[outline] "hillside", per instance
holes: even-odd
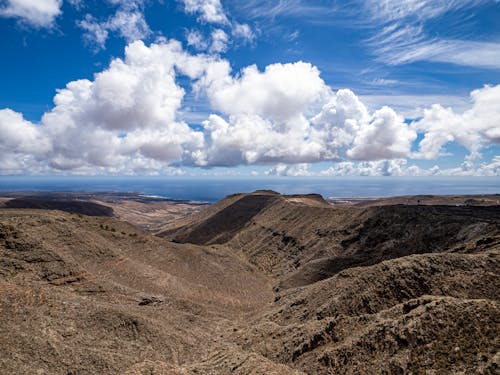
[[[179,369],[206,356],[218,347],[241,356],[236,349],[226,349],[227,344],[215,340],[233,319],[253,312],[264,301],[270,301],[272,297],[268,281],[248,264],[224,249],[215,250],[193,246],[173,244],[150,235],[126,223],[110,219],[83,217],[55,211],[15,210],[0,210],[0,338],[0,369],[2,374],[34,373],[55,374],[121,373],[151,362]]]
[[[386,260],[413,254],[436,252],[456,252],[465,253],[482,251],[500,245],[499,221],[500,206],[407,205],[369,206],[339,206],[311,204],[304,199],[298,203],[297,197],[282,196],[265,192],[258,192],[229,198],[218,203],[221,209],[214,211],[202,211],[187,225],[158,233],[175,241],[205,245],[213,243],[224,243],[236,252],[242,252],[247,259],[269,275],[278,275],[282,285],[298,286],[321,280],[346,268],[371,265]]]
[[[197,212],[208,205],[182,200],[175,200],[159,197],[153,197],[132,193],[118,193],[114,192],[96,193],[65,191],[48,192],[44,191],[15,191],[1,193],[0,200],[0,208],[15,208],[56,210],[92,216],[104,216],[111,217],[131,223],[149,231],[156,231],[171,223],[177,223],[180,219]]]
[[[2,208],[0,214],[0,374],[312,374],[497,373],[500,356],[499,327],[500,206],[494,204],[456,205],[441,198],[438,204],[371,204],[330,204],[317,195],[283,196],[271,191],[258,191],[251,194],[236,194],[190,215],[172,220],[170,215],[156,235],[115,217],[91,216],[42,208]],[[140,220],[138,209],[133,216]]]

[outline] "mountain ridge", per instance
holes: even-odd
[[[28,208],[0,208],[0,369],[2,373],[91,374],[270,374],[389,373],[495,373],[498,369],[500,345],[495,327],[499,324],[500,206],[487,207],[446,205],[332,205],[315,195],[284,196],[264,190],[248,194],[237,194],[197,212],[179,218],[154,233],[116,218]]]

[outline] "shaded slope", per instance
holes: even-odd
[[[493,247],[500,243],[500,206],[407,206],[401,205],[368,207],[332,206],[317,198],[312,205],[310,196],[282,196],[261,192],[228,198],[219,209],[212,207],[209,215],[194,217],[190,225],[165,233],[182,243],[224,243],[236,252],[242,254],[251,262],[270,275],[279,275],[281,288],[305,285],[327,278],[347,268],[372,265],[382,261],[413,254],[436,252],[474,252]]]
[[[281,196],[273,192],[261,192],[234,195],[176,223],[178,229],[164,228],[165,238],[155,237],[124,222],[104,217],[82,217],[57,211],[21,209],[0,209],[0,373],[21,373],[80,374],[344,374],[465,373],[497,373],[500,347],[496,330],[499,323],[500,258],[499,207],[395,206],[370,207],[330,206],[317,196]],[[170,238],[183,239],[184,244],[171,243]]]
[[[246,226],[251,220],[256,215],[280,199],[279,195],[271,193],[264,194],[254,193],[255,194],[244,195],[235,200],[229,196],[231,203],[222,207],[212,215],[205,218],[200,222],[191,226],[185,231],[177,230],[174,240],[178,242],[209,245],[207,244],[219,244],[227,242]],[[168,232],[162,232],[162,237],[170,233]]]
[[[463,253],[478,252],[500,245],[500,206],[480,207],[426,206],[408,206],[398,205],[371,208],[363,212],[361,220],[353,221],[348,228],[343,229],[343,234],[349,234],[340,240],[341,251],[335,256],[316,258],[307,263],[283,282],[281,286],[297,286],[321,280],[348,268],[373,265],[382,261],[414,254],[448,252],[459,252]],[[328,232],[319,232],[320,236],[330,237]]]
[[[107,206],[99,204],[94,202],[73,200],[63,200],[57,199],[57,200],[33,198],[15,198],[4,202],[3,205],[6,208],[40,209],[49,210],[57,210],[91,216],[102,216],[113,217],[113,209]]]
[[[276,297],[273,306],[253,321],[237,335],[232,336],[244,348],[251,347],[275,362],[288,363],[310,374],[323,373],[370,373],[404,373],[435,369],[441,373],[472,372],[495,369],[495,359],[500,347],[495,328],[500,321],[498,300],[500,259],[498,249],[491,253],[479,254],[433,254],[415,255],[383,262],[373,266],[346,270],[326,280],[300,288],[284,291]]]
[[[205,357],[218,348],[225,350],[230,361],[243,355],[217,339],[232,322],[251,313],[265,301],[272,300],[270,286],[266,278],[257,273],[254,268],[224,249],[213,250],[190,245],[176,245],[149,235],[125,223],[110,219],[77,216],[55,211],[1,210],[0,215],[0,369],[1,374],[34,373],[67,374],[115,374],[147,367],[147,363],[161,363],[160,367],[181,369]]]

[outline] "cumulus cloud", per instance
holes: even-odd
[[[271,176],[276,176],[299,177],[304,177],[313,175],[309,170],[310,165],[306,163],[300,163],[302,164],[289,165],[283,164],[279,164],[270,169],[265,172],[266,175]]]
[[[4,151],[15,150],[19,153],[24,153],[34,155],[43,155],[51,149],[51,144],[41,131],[39,127],[25,120],[22,115],[9,109],[0,110],[0,133],[3,135],[0,139],[0,150]]]
[[[186,36],[187,46],[191,46],[200,51],[207,50],[209,46],[209,44],[202,34],[199,31],[195,30],[189,30],[186,32]]]
[[[359,162],[346,161],[337,163],[327,169],[323,170],[318,173],[319,176],[394,176],[419,175],[425,172],[415,165],[407,166],[407,159],[395,159],[393,160],[383,160]]]
[[[83,36],[85,41],[92,46],[97,50],[104,49],[109,33],[106,24],[99,23],[94,17],[89,14],[87,14],[84,19],[78,22],[78,26],[84,30],[85,32]]]
[[[212,41],[209,51],[212,53],[220,53],[225,52],[227,51],[229,42],[229,38],[225,31],[221,29],[217,29],[213,31],[211,35]]]
[[[142,40],[153,34],[145,19],[143,11],[143,2],[140,0],[134,1],[112,0],[108,0],[111,4],[118,5],[116,12],[107,19],[103,21],[98,20],[88,13],[83,20],[76,22],[78,26],[85,31],[83,36],[85,41],[97,50],[104,49],[110,32],[114,33],[123,38],[128,42],[132,42],[138,40]]]
[[[130,42],[133,41],[143,39],[151,34],[151,30],[145,20],[142,12],[137,10],[133,11],[123,10],[119,10],[107,21],[106,26],[112,31],[118,32],[124,39]]]
[[[16,18],[25,23],[38,28],[49,28],[53,26],[55,20],[61,13],[62,0],[38,0],[34,1],[24,0],[7,0],[4,5],[0,5],[0,17]]]
[[[40,125],[34,125],[22,119],[20,114],[7,110],[1,111],[2,148],[3,156],[11,159],[16,155],[40,156],[33,144],[44,145],[44,161],[56,170],[75,171],[87,168],[103,168],[109,171],[122,171],[126,168],[166,167],[173,163],[183,161],[190,164],[191,153],[203,147],[203,134],[190,128],[186,123],[177,121],[177,116],[184,94],[184,89],[176,84],[176,64],[183,64],[178,70],[195,78],[202,74],[203,66],[209,66],[212,60],[203,56],[199,57],[187,55],[177,42],[146,46],[141,42],[134,42],[126,48],[125,59],[114,59],[107,69],[95,75],[93,80],[79,80],[68,83],[64,89],[59,90],[54,99],[54,108],[43,116]]]
[[[489,162],[481,163],[479,169],[479,173],[475,173],[472,175],[493,176],[500,176],[500,155],[493,157],[493,159]]]
[[[20,173],[24,171],[36,169],[37,160],[42,159],[50,153],[52,147],[51,140],[43,133],[39,127],[25,120],[22,115],[9,109],[4,109],[0,111],[0,144],[0,170],[4,173]]]
[[[246,43],[251,43],[255,40],[256,36],[251,27],[247,24],[234,23],[231,32],[232,36],[238,39],[242,40]]]
[[[190,46],[199,51],[205,51],[211,54],[220,54],[226,52],[232,44],[234,44],[229,35],[222,29],[218,28],[211,31],[210,35],[206,37],[198,30],[186,30],[185,36],[187,45]],[[250,43],[253,41],[254,35],[249,27],[247,31],[241,31],[241,34],[234,34],[234,28],[231,32],[231,35],[244,43]]]
[[[232,165],[257,163],[314,161],[331,158],[318,136],[312,134],[310,123],[306,116],[323,97],[330,95],[330,89],[320,77],[318,69],[307,63],[299,62],[292,64],[272,64],[261,73],[256,66],[247,67],[237,76],[220,76],[218,80],[209,83],[204,89],[213,109],[217,110],[229,117],[225,118],[214,114],[203,124],[207,139],[207,147],[200,156],[199,163],[203,165]]]
[[[386,106],[372,113],[351,90],[343,89],[334,92],[323,80],[317,67],[305,62],[269,65],[263,71],[252,65],[234,74],[228,61],[217,56],[204,54],[194,55],[185,51],[180,43],[172,40],[146,45],[139,40],[126,46],[124,58],[114,59],[107,68],[96,74],[92,80],[84,79],[70,82],[54,96],[54,108],[46,113],[38,124],[30,123],[20,114],[8,109],[0,110],[0,171],[68,171],[72,173],[173,173],[172,167],[199,166],[278,165],[267,173],[281,175],[310,175],[309,164],[322,161],[337,162],[323,175],[392,175],[446,173],[438,170],[426,171],[406,164],[418,131],[423,135],[417,155],[428,158],[438,156],[447,141],[460,142],[477,154],[483,145],[498,144],[500,116],[498,111],[499,86],[487,86],[472,93],[473,107],[461,114],[438,106],[429,108],[423,118],[409,125],[393,110]],[[207,103],[210,114],[202,121],[191,126],[179,118],[185,118],[184,100],[188,89],[191,96]],[[498,172],[498,163],[481,167],[471,159],[455,173],[493,174]],[[191,87],[180,82],[191,82]]]
[[[217,115],[211,115],[204,125],[208,140],[207,148],[203,152],[198,160],[198,164],[205,165],[233,166],[243,164],[262,164],[278,162],[297,163],[304,161],[318,161],[322,159],[324,150],[321,143],[314,140],[304,140],[304,133],[289,131],[282,129],[271,121],[255,115],[232,116],[228,122]]]
[[[287,123],[288,120],[296,119],[314,102],[319,100],[322,95],[328,95],[330,89],[320,77],[320,71],[309,63],[298,62],[286,64],[273,64],[266,67],[264,72],[260,72],[255,65],[244,68],[239,77],[229,77],[221,82],[216,82],[208,88],[208,96],[214,108],[226,114],[233,115],[258,115],[282,123],[283,127],[302,126],[297,123]]]
[[[322,79],[317,68],[308,63],[299,62],[291,64],[273,64],[260,71],[254,66],[246,67],[237,77],[228,76],[213,82],[204,88],[213,109],[220,111],[224,116],[213,114],[203,124],[208,146],[199,154],[198,163],[202,165],[225,165],[282,163],[308,163],[346,158],[361,160],[373,160],[406,157],[410,152],[412,142],[417,134],[405,124],[402,118],[389,108],[383,108],[371,115],[352,91],[344,89],[334,93]]]
[[[318,135],[330,149],[343,149],[350,145],[353,141],[355,136],[363,125],[370,121],[370,116],[366,107],[352,91],[347,89],[342,89],[333,94],[323,106],[320,112],[315,116],[311,120]]]
[[[229,22],[221,3],[220,0],[182,0],[184,4],[185,9],[186,13],[197,14],[200,20],[209,23],[224,24],[228,24]]]
[[[355,137],[352,148],[347,151],[347,156],[352,159],[361,160],[370,160],[399,158],[407,156],[410,152],[412,144],[418,135],[404,123],[404,119],[396,114],[395,111],[388,107],[384,107],[374,113],[370,122],[362,125]]]
[[[205,50],[211,53],[222,53],[227,51],[230,44],[231,44],[230,35],[236,40],[240,40],[240,44],[247,44],[251,43],[255,40],[256,36],[251,27],[247,24],[229,20],[227,15],[223,8],[220,0],[179,0],[183,3],[185,12],[189,14],[194,14],[198,16],[198,20],[204,23],[216,24],[218,28],[212,31],[210,36],[211,43],[207,42],[205,37],[198,31],[189,31],[186,35],[188,45],[192,46],[199,50]]]
[[[419,145],[419,151],[413,156],[428,159],[433,159],[439,156],[447,143],[456,142],[467,148],[470,152],[472,158],[478,157],[482,146],[494,144],[500,144],[500,85],[495,86],[486,86],[471,93],[472,107],[461,114],[450,108],[445,108],[437,104],[426,110],[422,119],[413,123],[413,128],[420,132],[425,134]]]
[[[413,164],[409,163],[407,159],[397,159],[359,162],[351,161],[338,162],[325,169],[317,171],[312,171],[309,164],[296,164],[292,165],[280,163],[265,171],[265,175],[274,176],[299,177],[354,177],[358,176],[371,177],[394,176],[398,177],[433,176],[451,177],[456,176],[460,177],[469,176],[494,177],[500,175],[500,156],[494,156],[490,162],[483,162],[476,165],[466,161],[457,167],[453,168],[442,169],[437,165],[427,168],[423,168]]]

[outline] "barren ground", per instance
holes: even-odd
[[[285,196],[261,190],[252,194],[233,195],[209,207],[180,202],[147,200],[136,196],[93,195],[37,196],[13,208],[8,202],[26,197],[10,196],[0,200],[0,300],[0,374],[414,374],[499,373],[500,209],[496,196],[452,197],[406,197],[331,205],[319,196]],[[18,207],[32,205],[38,209]]]

